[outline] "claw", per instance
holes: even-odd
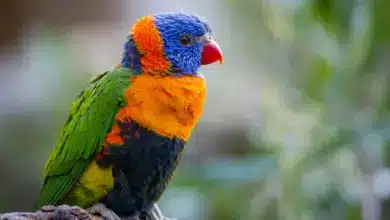
[[[155,214],[158,220],[159,219],[163,219],[165,218],[162,213],[160,209],[159,208],[156,203],[154,204],[153,205],[153,209]]]
[[[89,213],[86,210],[78,208],[74,208],[76,209],[72,209],[71,212],[74,216],[78,216],[76,217],[81,220],[85,219],[89,219],[91,217]]]
[[[98,203],[87,209],[88,212],[93,215],[97,215],[101,216],[104,220],[121,220],[121,218],[116,215],[111,209],[107,208],[104,204]]]
[[[153,204],[153,205],[148,211],[144,212],[147,216],[149,216],[150,219],[157,220],[176,220],[178,219],[164,217],[162,213],[157,204]]]
[[[124,217],[124,216],[121,218],[117,215],[111,209],[107,208],[104,204],[100,203],[94,205],[90,208],[86,209],[87,210],[89,214],[102,216],[101,217],[105,220],[119,220],[123,219],[128,220],[143,220],[147,219],[147,220],[151,219],[156,220],[178,220],[174,218],[168,218],[163,216],[161,211],[157,205],[158,204],[154,204],[149,210],[142,212],[138,215],[134,216],[130,216]]]

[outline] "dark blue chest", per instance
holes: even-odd
[[[106,154],[107,156],[100,162],[113,164],[113,175],[115,180],[114,187],[104,200],[107,206],[119,214],[128,215],[132,215],[140,211],[148,208],[156,202],[162,194],[164,190],[179,162],[181,153],[185,143],[183,140],[176,138],[172,139],[161,136],[141,126],[135,122],[123,122],[119,124],[121,132],[120,136],[124,139],[124,144],[121,146],[108,146]]]

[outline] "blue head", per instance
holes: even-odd
[[[125,45],[125,51],[122,60],[122,66],[129,67],[139,72],[149,71],[163,73],[182,75],[189,75],[196,74],[200,66],[209,64],[218,61],[222,62],[222,53],[219,47],[213,39],[211,29],[205,20],[195,15],[186,13],[160,13],[143,17],[133,26],[131,35]]]

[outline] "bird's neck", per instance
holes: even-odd
[[[171,138],[176,137],[180,138],[187,142],[193,129],[197,123],[202,113],[206,94],[206,84],[204,78],[197,76],[165,76],[165,77],[146,74],[139,74],[131,79],[131,86],[125,92],[125,98],[127,105],[120,111],[119,115],[124,118],[131,118],[143,126],[150,129],[163,136]]]

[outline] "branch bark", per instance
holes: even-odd
[[[13,212],[0,214],[0,220],[108,220],[103,217],[96,215],[91,214],[86,210],[76,206],[61,205],[59,206],[44,206],[39,210],[35,212]],[[150,215],[143,213],[138,216],[122,218],[120,219],[127,220],[170,220],[162,216],[158,217],[155,215]],[[161,212],[156,204],[150,212],[157,213],[161,213]]]

